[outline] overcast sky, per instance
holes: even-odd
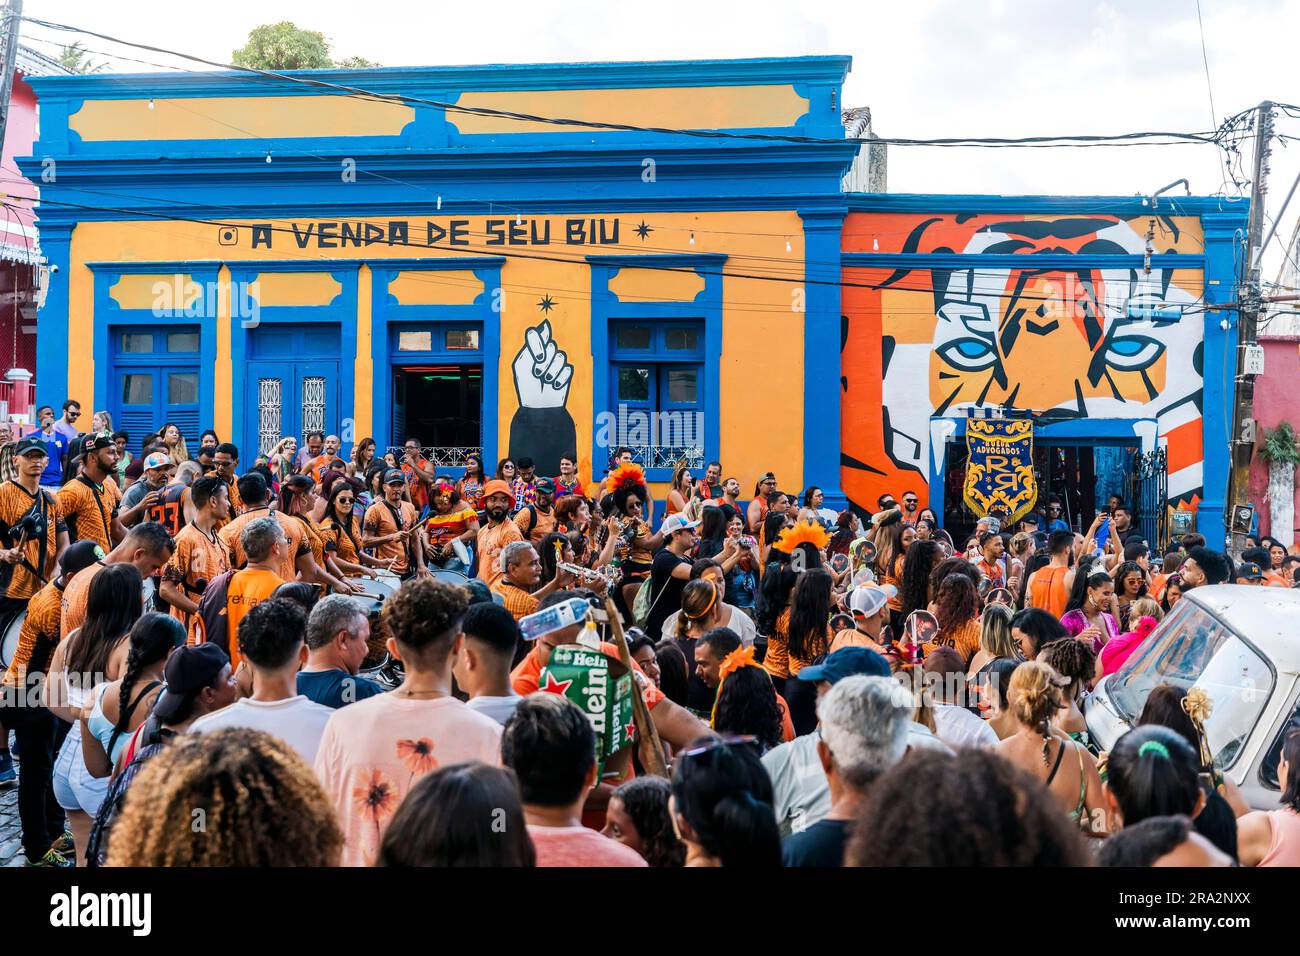
[[[498,0],[454,5],[425,0],[224,0],[212,4],[167,0],[26,0],[26,14],[226,62],[253,26],[285,19],[326,34],[337,56],[360,55],[386,65],[712,58],[822,54],[851,54],[854,63],[845,90],[845,105],[870,107],[878,135],[914,137],[1113,133],[1143,130],[1206,131],[1229,115],[1266,99],[1299,104],[1300,0],[1200,0],[1211,84],[1208,88],[1195,0],[1088,1],[1075,0],[911,0],[900,2],[657,0],[649,4],[614,0]],[[1132,195],[1186,176],[1197,195],[1224,192],[1222,153],[1210,145],[1092,149],[949,149],[890,147],[889,189],[900,192]],[[1276,151],[1268,211],[1275,216],[1300,166],[1300,141]],[[90,49],[168,61],[87,38]],[[1284,216],[1281,239],[1288,237],[1300,211],[1300,196]],[[1265,279],[1271,278],[1281,259],[1275,243],[1266,261]],[[50,31],[24,24],[24,38],[56,38]],[[146,66],[110,61],[115,72],[142,72]],[[1281,119],[1284,129],[1300,136],[1300,120]],[[51,43],[32,42],[32,47],[51,53]]]

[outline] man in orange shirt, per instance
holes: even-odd
[[[230,568],[243,568],[247,561],[241,542],[242,532],[252,521],[271,516],[279,523],[285,535],[287,544],[282,563],[275,571],[284,581],[294,581],[305,557],[311,559],[312,553],[304,532],[302,523],[280,511],[270,511],[271,492],[263,476],[255,471],[238,478],[237,486],[240,497],[245,504],[245,511],[218,531],[218,536],[228,552]]]
[[[421,447],[418,439],[408,437],[404,444],[404,457],[401,463],[400,469],[404,476],[411,501],[420,513],[428,506],[430,489],[436,476],[427,459],[421,457]]]
[[[119,456],[116,445],[107,434],[101,433],[86,440],[80,473],[60,489],[57,496],[59,506],[72,536],[77,540],[86,539],[94,540],[106,552],[111,551],[115,542],[121,542],[127,533],[118,519],[118,507],[122,494],[113,478]]]
[[[61,638],[65,638],[84,622],[90,585],[93,578],[104,566],[117,563],[132,563],[146,581],[157,574],[170,558],[175,548],[174,541],[164,526],[156,522],[144,522],[133,527],[120,544],[106,555],[101,563],[94,563],[71,578],[65,587],[61,604]]]
[[[504,575],[499,559],[506,546],[513,542],[524,540],[519,528],[509,517],[514,506],[515,498],[505,480],[493,479],[484,486],[483,497],[487,522],[479,530],[477,538],[478,559],[477,576],[491,588],[499,584]]]
[[[400,470],[390,468],[384,475],[383,500],[377,501],[368,508],[363,519],[363,547],[370,549],[376,558],[391,562],[390,569],[404,580],[414,575],[426,575],[430,573],[425,562],[426,545],[423,531],[418,525],[418,512],[412,504],[402,499],[405,478]]]
[[[198,610],[198,603],[208,583],[219,575],[229,570],[229,554],[215,531],[216,523],[229,516],[229,501],[224,480],[215,474],[197,479],[190,491],[196,514],[194,520],[183,528],[175,540],[175,552],[163,570],[160,594],[171,607],[173,616],[179,619],[192,637],[194,630],[193,619]]]
[[[67,529],[55,497],[40,487],[40,477],[49,461],[46,444],[40,437],[30,436],[16,443],[14,454],[15,477],[0,484],[0,561],[4,563],[0,581],[6,581],[2,604],[16,611],[42,587],[41,578],[50,579],[58,556],[68,545]]]
[[[241,533],[241,545],[247,557],[247,566],[231,576],[227,587],[226,614],[226,649],[244,697],[251,692],[251,676],[246,668],[240,669],[241,658],[236,637],[239,624],[251,608],[268,599],[284,581],[276,571],[283,563],[288,544],[283,529],[273,517],[261,517],[248,524]]]
[[[319,486],[325,472],[337,457],[341,444],[339,437],[335,435],[329,435],[324,440],[324,448],[321,454],[311,458],[308,462],[304,470]]]
[[[492,590],[501,596],[506,607],[517,621],[537,610],[541,599],[558,589],[570,587],[574,578],[567,572],[558,569],[554,579],[538,589],[542,570],[539,556],[532,544],[526,541],[516,541],[506,545],[501,554],[503,577]]]

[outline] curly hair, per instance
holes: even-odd
[[[782,743],[783,731],[781,712],[770,677],[762,667],[746,665],[727,675],[719,685],[712,720],[712,729],[721,734],[752,735],[758,739],[761,749],[765,752]]]
[[[1051,642],[1043,646],[1040,651],[1040,659],[1051,667],[1059,674],[1070,681],[1069,692],[1073,696],[1095,676],[1096,654],[1091,645],[1074,638],[1066,638]]]
[[[676,835],[668,808],[671,786],[665,778],[654,776],[641,776],[633,779],[619,786],[612,794],[622,802],[625,811],[632,821],[641,840],[641,855],[651,867],[678,867],[683,865],[685,858],[685,846]]]
[[[1018,866],[1087,866],[1087,850],[1054,797],[1037,780],[994,753],[972,748],[953,754],[928,749],[912,754],[878,780],[869,791],[845,854],[847,867],[896,866],[971,867]],[[925,795],[925,811],[918,811],[915,801],[920,793]]]
[[[935,616],[938,622],[941,634],[950,635],[959,631],[980,614],[980,606],[978,594],[974,585],[963,574],[952,574],[943,580],[936,593],[935,604]]]
[[[467,592],[461,588],[430,577],[406,582],[385,604],[379,618],[388,631],[404,648],[414,652],[418,656],[427,651],[434,651],[434,663],[449,652],[468,608]]]
[[[904,619],[914,611],[927,609],[930,598],[930,577],[941,550],[939,543],[931,539],[915,540],[906,552],[901,587],[902,616]]]
[[[314,772],[291,746],[263,732],[249,729],[232,729],[207,733],[181,735],[142,768],[127,792],[121,814],[114,826],[107,865],[117,867],[184,867],[203,866],[244,867],[298,866],[315,867],[340,865],[343,840],[332,805]]]
[[[977,587],[979,583],[979,573],[972,563],[961,557],[951,557],[944,560],[934,567],[930,575],[929,586],[929,593],[937,597],[941,586],[945,579],[954,574],[959,574],[968,578],[971,584]]]

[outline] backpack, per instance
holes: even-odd
[[[231,649],[231,638],[228,627],[227,601],[230,582],[236,572],[231,569],[210,580],[199,600],[196,624],[198,632],[197,643],[210,642],[215,643],[229,654]]]
[[[635,624],[639,627],[644,627],[654,604],[651,599],[651,587],[652,583],[651,576],[648,576],[638,589],[632,605],[632,613]]]

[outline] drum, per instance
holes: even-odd
[[[462,572],[434,567],[429,568],[434,578],[446,583],[464,587],[468,585],[470,578]]]
[[[349,578],[349,583],[359,585],[362,589],[362,594],[377,598],[381,602],[396,593],[402,582],[398,575],[386,569],[375,569],[376,578],[364,577]]]
[[[0,672],[6,671],[13,660],[18,648],[20,631],[28,610],[24,607],[14,612],[0,623]]]

